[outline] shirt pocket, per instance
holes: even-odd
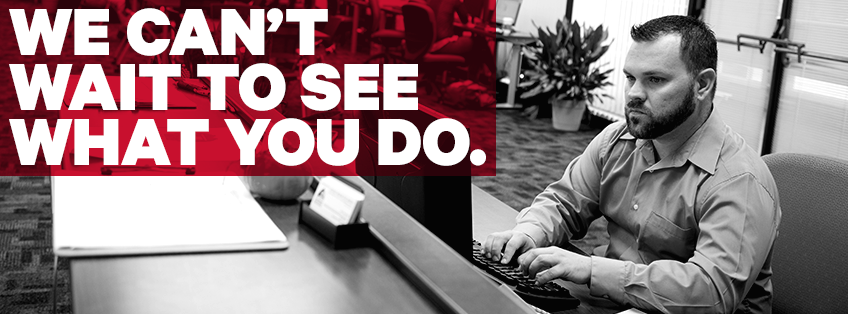
[[[642,229],[640,251],[652,253],[656,259],[671,259],[683,262],[687,260],[693,255],[694,251],[696,236],[696,231],[691,228],[683,228],[666,218],[655,212],[652,212],[647,219]]]

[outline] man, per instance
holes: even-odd
[[[611,124],[590,143],[583,154],[571,162],[560,180],[550,185],[519,215],[515,229],[490,235],[482,246],[488,257],[506,263],[516,256],[520,268],[541,283],[560,278],[589,286],[591,294],[644,310],[666,312],[771,313],[772,291],[770,257],[781,215],[775,183],[765,164],[743,139],[722,122],[712,103],[715,91],[717,52],[714,34],[706,25],[696,19],[682,16],[665,16],[632,28],[631,35],[635,42],[629,50],[624,68],[627,79],[626,122]],[[555,245],[585,236],[590,222],[601,216],[607,217],[610,243],[603,256],[585,256],[561,249]]]

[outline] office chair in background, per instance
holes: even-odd
[[[845,265],[848,260],[848,225],[848,162],[821,156],[789,153],[777,153],[763,157],[774,177],[779,193],[782,216],[772,258],[774,296],[773,313],[840,313],[848,309],[848,302],[845,293],[848,289],[848,278]]]
[[[419,64],[419,73],[426,77],[433,74],[442,75],[441,84],[446,84],[448,70],[457,68],[465,64],[465,58],[459,55],[445,54],[431,54],[430,50],[436,39],[435,22],[435,17],[431,8],[425,4],[415,3],[407,3],[402,6],[402,10],[405,33],[404,58],[406,62]],[[438,93],[440,91],[433,78],[427,78],[423,81],[427,83]]]
[[[395,63],[396,56],[392,55],[389,51],[402,45],[405,35],[403,31],[385,28],[385,13],[381,8],[379,0],[369,0],[372,18],[371,33],[370,38],[372,43],[382,46],[382,50],[380,53],[370,56],[365,63],[370,63],[375,62],[382,64],[391,63]]]
[[[357,9],[355,5],[339,0],[327,0],[328,14],[328,21],[321,30],[328,35],[331,41],[328,45],[328,48],[331,47],[331,53],[334,53],[337,48],[336,43],[341,42],[346,38],[350,38],[348,32],[352,31],[352,10]]]

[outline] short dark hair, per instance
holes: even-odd
[[[703,22],[693,17],[674,15],[670,15],[651,20],[641,25],[634,25],[631,30],[631,36],[634,41],[639,42],[647,42],[652,41],[662,36],[672,34],[677,34],[681,36],[681,43],[680,52],[681,58],[686,66],[688,71],[694,75],[705,69],[710,68],[717,70],[717,51],[715,35],[711,29]]]

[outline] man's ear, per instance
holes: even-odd
[[[696,86],[695,95],[698,100],[704,100],[708,98],[711,94],[716,83],[717,75],[715,70],[711,68],[707,68],[699,72],[695,78]]]

